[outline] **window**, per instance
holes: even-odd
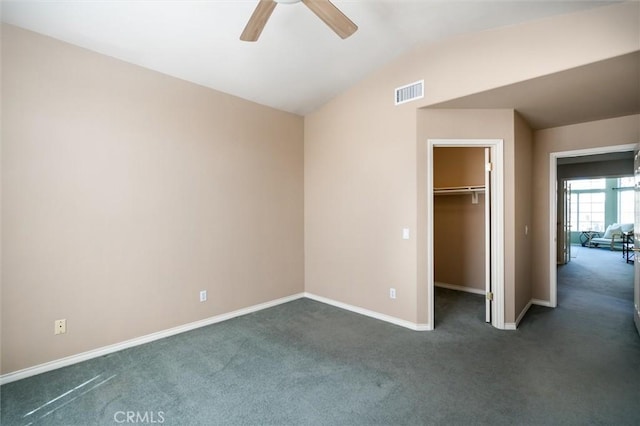
[[[574,180],[569,182],[571,189],[571,231],[594,231],[603,232],[605,221],[606,179],[587,179],[585,180]]]
[[[634,176],[628,176],[630,177],[625,177],[619,178],[618,186],[621,188],[626,188],[633,189],[635,183],[635,179]]]
[[[573,180],[569,182],[571,186],[571,191],[591,190],[602,189],[603,191],[606,187],[606,179],[584,179],[580,180]]]
[[[571,217],[572,215],[571,228],[572,231],[586,231],[588,230],[601,232],[604,231],[605,213],[605,192],[597,192],[595,193],[572,193],[571,198]]]
[[[633,187],[634,185],[634,177],[625,177],[619,179],[618,184],[618,223],[634,223],[634,206],[635,200]]]

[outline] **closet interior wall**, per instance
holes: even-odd
[[[434,249],[435,285],[479,293],[485,293],[485,206],[486,198],[484,192],[479,193],[475,205],[471,193],[447,194],[438,194],[438,189],[443,188],[484,186],[484,147],[435,147],[434,152]]]

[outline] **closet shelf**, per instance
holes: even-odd
[[[483,185],[481,186],[474,186],[452,187],[446,187],[434,188],[434,195],[449,195],[468,194],[472,194],[472,203],[477,205],[478,201],[478,193],[485,193],[485,186]]]
[[[448,187],[434,188],[434,194],[439,195],[457,194],[476,193],[485,191],[485,186],[465,186],[463,187]]]

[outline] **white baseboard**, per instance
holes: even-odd
[[[551,303],[535,299],[531,299],[523,309],[518,316],[514,323],[505,323],[505,330],[516,330],[519,324],[526,314],[533,304],[539,305],[544,304],[543,306],[550,306]]]
[[[140,345],[196,329],[262,310],[305,297],[305,293],[299,293],[293,295],[230,312],[172,328],[125,341],[81,353],[9,373],[0,376],[0,385],[2,385],[39,374],[88,360]]]
[[[434,286],[444,288],[476,294],[484,295],[486,294],[486,290],[463,286],[439,282],[434,282]]]
[[[373,311],[363,308],[348,304],[324,297],[316,295],[311,293],[305,292],[304,297],[323,303],[373,318],[406,328],[416,331],[429,331],[433,329],[429,324],[419,324],[415,323],[395,317]]]
[[[550,301],[541,300],[537,299],[531,299],[530,303],[534,305],[553,308],[553,307]]]
[[[531,299],[523,309],[517,318],[515,323],[516,327],[518,326],[521,321],[532,305],[532,301]]]

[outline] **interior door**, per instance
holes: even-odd
[[[557,265],[564,265],[570,261],[570,209],[571,203],[570,196],[570,187],[567,180],[562,179],[557,182],[557,238]]]
[[[564,231],[564,209],[565,205],[564,188],[564,181],[558,180],[556,183],[557,215],[556,228],[556,244],[557,248],[556,253],[556,261],[558,265],[564,264],[565,255],[564,244],[565,246]]]
[[[490,183],[491,179],[491,148],[485,148],[485,217],[485,279],[486,293],[487,297],[485,299],[485,320],[488,324],[492,322],[492,305],[493,301],[492,290],[491,263],[491,187]]]
[[[570,183],[566,180],[564,180],[564,264],[570,263],[571,259],[571,187]]]
[[[634,289],[634,321],[639,334],[640,332],[640,250],[640,169],[640,154],[636,148],[634,159],[634,234]]]

